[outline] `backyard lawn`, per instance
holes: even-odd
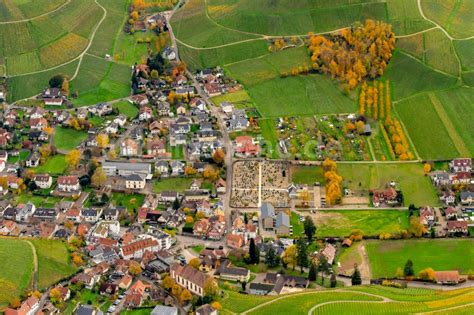
[[[138,194],[132,194],[132,195],[121,193],[113,193],[111,199],[111,201],[114,205],[126,207],[129,212],[132,212],[140,207],[143,203],[144,199],[144,195]]]
[[[316,166],[298,166],[291,168],[291,179],[293,183],[298,184],[303,184],[312,185],[316,182],[324,183],[324,176],[322,167]]]
[[[58,150],[70,151],[75,148],[83,141],[87,138],[87,133],[83,131],[79,131],[71,128],[57,127],[54,134],[54,144]]]
[[[66,170],[68,166],[64,155],[62,155],[58,154],[58,155],[53,156],[48,159],[45,164],[41,165],[35,169],[36,174],[47,173],[51,175],[63,175]]]
[[[448,270],[458,270],[462,273],[470,272],[474,271],[474,240],[470,239],[439,239],[435,240],[429,239],[424,240],[375,241],[366,241],[365,245],[368,255],[372,273],[372,277],[390,277],[395,275],[397,268],[403,268],[409,258],[413,261],[415,273],[417,273],[421,270],[429,267],[439,271]]]
[[[137,107],[129,102],[127,101],[123,101],[121,102],[115,103],[113,104],[113,108],[117,108],[120,113],[131,119],[135,118],[138,114],[139,111]]]
[[[172,190],[170,191],[177,191],[181,192],[189,188],[193,180],[193,178],[188,178],[178,177],[176,178],[168,178],[157,180],[153,182],[153,190],[156,194],[162,191]]]

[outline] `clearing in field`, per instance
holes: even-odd
[[[461,274],[474,271],[474,240],[468,239],[438,239],[434,240],[411,240],[389,241],[364,241],[369,258],[370,265],[372,273],[372,277],[394,277],[398,268],[402,268],[408,259],[413,260],[414,268],[416,273],[426,268],[432,268],[436,271],[449,270],[459,270]]]

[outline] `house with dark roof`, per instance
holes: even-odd
[[[200,271],[195,269],[188,265],[183,266],[177,263],[176,263],[171,267],[170,272],[171,278],[179,285],[187,289],[192,293],[201,297],[205,296],[204,295],[204,286],[206,282],[210,277]]]

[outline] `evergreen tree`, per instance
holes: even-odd
[[[277,267],[279,264],[280,260],[275,251],[273,248],[274,247],[270,247],[266,254],[265,261],[265,262],[270,268]]]
[[[361,275],[357,265],[355,265],[354,271],[351,277],[351,282],[353,286],[357,285],[361,285],[362,281],[361,279]]]
[[[404,270],[404,275],[405,277],[414,276],[413,262],[410,260],[408,260],[405,265]]]
[[[250,263],[254,264],[258,264],[259,262],[259,251],[256,246],[253,238],[251,238],[250,241],[249,249]]]
[[[247,224],[248,224],[248,218],[247,213],[244,213],[244,223]]]
[[[178,210],[180,207],[180,200],[179,202],[178,198],[175,198],[174,202],[173,203],[173,208],[174,210]]]
[[[309,241],[312,241],[314,235],[316,231],[316,228],[313,221],[310,216],[306,216],[304,223],[304,232]]]
[[[300,267],[301,269],[301,273],[303,273],[303,268],[308,266],[308,261],[307,246],[305,240],[302,238],[300,238],[297,243],[297,263]]]
[[[335,273],[332,273],[331,276],[330,280],[330,284],[331,288],[337,287],[336,286],[337,284],[336,277]]]
[[[317,276],[316,273],[317,273],[316,266],[313,264],[311,264],[310,269],[308,275],[308,280],[311,281],[316,281]]]

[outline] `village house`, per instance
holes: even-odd
[[[172,116],[172,113],[170,109],[171,108],[169,103],[165,101],[163,102],[159,102],[157,105],[157,112],[159,116],[163,116],[168,117]]]
[[[372,193],[372,199],[374,207],[379,207],[385,205],[390,206],[394,206],[399,205],[398,194],[396,190],[392,187],[389,187],[389,188],[373,190]]]
[[[102,214],[102,209],[82,209],[81,212],[81,219],[85,221],[86,222],[94,223],[100,220],[100,218]]]
[[[29,125],[32,130],[37,130],[41,131],[48,127],[48,121],[44,118],[37,118],[33,119],[30,119],[29,121]]]
[[[27,222],[36,210],[36,206],[33,203],[29,202],[27,204],[19,205],[18,205],[16,209],[15,220],[18,222]]]
[[[144,189],[146,185],[146,181],[144,175],[132,174],[125,177],[125,186],[127,189],[140,190]]]
[[[80,185],[79,180],[76,176],[59,176],[57,180],[57,187],[58,191],[65,192],[79,192],[81,189]]]
[[[165,204],[170,204],[180,197],[176,191],[162,191],[160,194],[159,201],[160,203]]]
[[[39,308],[40,304],[39,303],[39,299],[35,296],[33,295],[29,297],[24,301],[23,301],[18,309],[6,308],[4,312],[5,315],[32,315],[36,314]]]
[[[166,145],[165,141],[158,138],[153,138],[155,139],[149,139],[147,142],[147,154],[150,155],[157,157],[158,156],[162,156],[166,154]]]
[[[80,222],[81,220],[81,210],[77,208],[71,208],[67,210],[65,214],[66,215],[66,219],[70,221],[76,222]]]
[[[204,295],[204,286],[208,278],[210,277],[188,265],[182,266],[176,263],[170,268],[170,274],[172,279],[179,285],[187,289],[192,293],[201,297],[205,296]]]
[[[235,140],[234,152],[236,156],[245,157],[253,157],[258,156],[260,151],[260,147],[259,145],[254,143],[254,139],[250,136],[238,136]]]
[[[110,114],[113,112],[113,108],[110,104],[106,103],[100,103],[95,106],[89,108],[89,111],[94,114],[100,116],[105,116]]]
[[[248,269],[240,267],[236,267],[232,266],[229,260],[225,260],[219,267],[216,272],[215,275],[219,277],[220,279],[225,280],[241,282],[248,282],[250,278],[250,272]]]
[[[133,174],[143,175],[148,178],[152,176],[151,169],[151,164],[147,163],[133,163],[126,161],[106,161],[102,163],[102,167],[107,176],[127,176]]]
[[[176,89],[176,93],[174,93],[178,96],[184,97],[186,96],[190,98],[193,97],[195,93],[194,86],[188,86],[181,86]]]
[[[420,219],[421,223],[428,227],[431,227],[435,222],[435,213],[433,208],[429,206],[425,206],[420,208]]]
[[[155,171],[157,171],[161,174],[159,175],[162,176],[167,177],[169,174],[169,165],[168,161],[162,160],[155,162]]]
[[[460,200],[462,205],[464,205],[469,206],[474,204],[474,192],[470,191],[462,191],[460,195]]]
[[[149,102],[148,97],[145,95],[147,94],[136,94],[138,95],[133,95],[131,98],[131,103],[133,103],[139,106],[143,106],[148,104]]]
[[[0,235],[5,236],[11,235],[17,228],[17,223],[11,220],[3,220],[0,225]]]
[[[105,129],[105,132],[112,135],[117,134],[119,130],[119,126],[116,122],[112,122],[112,123],[108,125]]]
[[[152,237],[148,237],[143,239],[136,241],[124,246],[122,246],[121,251],[121,255],[123,259],[141,259],[145,251],[157,251],[161,249],[157,240]]]
[[[52,222],[57,220],[59,215],[59,214],[56,209],[48,208],[40,208],[36,209],[32,216],[32,217],[41,221],[45,221]]]
[[[457,221],[447,221],[447,230],[448,234],[452,235],[463,234],[467,235],[468,233],[468,225],[467,221],[459,221],[455,220]]]
[[[437,284],[446,285],[451,285],[458,284],[460,281],[460,276],[458,270],[453,270],[455,271],[435,271],[435,281]]]
[[[456,197],[454,192],[450,190],[442,192],[440,199],[446,206],[454,205],[456,201]]]
[[[121,156],[138,156],[138,151],[139,147],[138,143],[131,139],[126,139],[120,143],[120,152]]]
[[[25,163],[27,167],[38,167],[40,163],[40,154],[36,151],[35,151],[31,153],[30,154],[26,160]]]
[[[152,119],[153,117],[153,113],[151,108],[146,106],[144,106],[140,108],[139,113],[139,120],[142,121],[148,121]]]
[[[471,173],[472,171],[472,160],[469,158],[458,158],[460,159],[455,159],[450,162],[449,165],[450,170],[455,173],[466,172]]]
[[[455,208],[451,207],[448,207],[445,211],[445,215],[447,220],[455,219],[457,218],[458,212]]]
[[[113,123],[117,124],[118,125],[122,128],[126,125],[127,121],[127,117],[124,115],[121,114],[117,116],[113,121]]]

